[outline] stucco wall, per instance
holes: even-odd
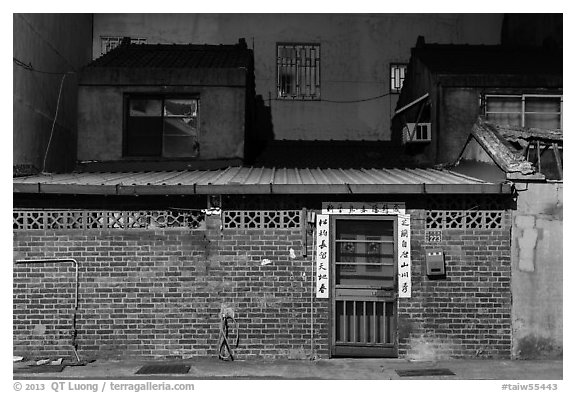
[[[441,95],[441,116],[439,116],[439,122],[438,127],[440,131],[437,135],[438,139],[437,144],[438,145],[436,162],[453,162],[457,159],[463,148],[468,138],[473,125],[477,119],[480,108],[479,101],[481,90],[477,88],[443,88]]]
[[[328,101],[351,101],[380,96],[389,91],[389,66],[391,62],[407,62],[418,35],[425,35],[427,42],[452,43],[499,44],[502,15],[496,14],[469,15],[447,14],[381,14],[375,15],[281,14],[95,14],[93,56],[100,56],[100,36],[129,36],[146,38],[148,43],[184,43],[233,44],[241,37],[245,37],[250,47],[254,46],[256,91],[271,108],[274,138],[279,139],[390,140],[390,119],[396,105],[397,95],[392,95],[369,101],[353,103],[337,103]],[[276,42],[300,42],[321,43],[321,101],[276,101]]]
[[[242,158],[244,153],[245,87],[170,86],[122,86],[81,86],[79,90],[79,123],[78,160],[114,161],[123,159],[122,152],[124,104],[123,99],[125,93],[153,93],[168,94],[173,93],[197,95],[200,99],[199,108],[199,160],[237,158]]]
[[[519,191],[517,210],[513,214],[512,241],[512,286],[513,302],[512,313],[513,335],[513,356],[520,358],[553,358],[562,356],[563,334],[562,293],[563,273],[563,237],[563,187],[562,183],[516,184]]]
[[[75,71],[91,60],[92,22],[92,14],[13,14],[13,57],[38,70],[59,73]],[[33,167],[42,171],[43,162],[51,131],[58,100],[58,96],[62,75],[32,72],[14,64],[13,69],[13,162],[15,173],[25,173]],[[71,170],[75,164],[76,147],[77,74],[69,74],[64,81],[53,136],[46,162],[46,171],[64,171]]]

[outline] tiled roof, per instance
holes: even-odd
[[[531,74],[562,74],[562,52],[535,47],[514,47],[498,45],[463,45],[441,44],[421,44],[412,49],[413,56],[419,58],[432,72],[448,74],[506,74],[510,75]]]
[[[140,172],[120,173],[78,173],[32,176],[13,179],[13,192],[18,193],[93,194],[104,195],[173,195],[196,194],[305,194],[309,193],[322,194],[389,194],[502,193],[510,193],[510,185],[491,183],[445,170],[425,169],[347,169],[240,167],[229,167],[225,169],[209,170]]]
[[[270,142],[263,151],[256,159],[253,165],[306,168],[307,167],[332,168],[363,168],[370,167],[379,168],[416,167],[420,165],[412,157],[404,153],[404,146],[388,141],[330,141],[276,140]]]
[[[232,68],[249,67],[251,59],[251,50],[247,49],[246,44],[226,45],[158,44],[122,44],[91,63],[87,67],[149,68]]]

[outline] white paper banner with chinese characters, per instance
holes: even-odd
[[[317,215],[316,228],[316,298],[329,298],[329,267],[330,263],[329,254],[329,215]]]
[[[399,298],[407,298],[411,297],[411,267],[410,244],[410,216],[406,214],[398,214],[398,280]]]
[[[400,298],[407,298],[411,297],[411,273],[410,236],[411,232],[410,223],[410,215],[405,213],[405,204],[401,202],[323,202],[322,207],[322,215],[317,215],[317,297],[322,298],[328,298],[329,278],[328,270],[330,261],[329,258],[329,215],[335,214],[356,215],[374,214],[383,215],[398,215],[398,236],[397,240],[398,244],[398,259],[397,263],[398,269],[398,289]],[[320,259],[323,255],[327,259]],[[319,225],[323,225],[321,229]],[[323,247],[324,243],[327,247]]]
[[[392,215],[401,214],[405,214],[405,204],[402,202],[323,202],[322,207],[322,214],[348,214],[353,215],[376,214]]]

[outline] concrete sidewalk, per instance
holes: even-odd
[[[170,380],[175,379],[200,380],[243,379],[335,379],[354,380],[375,379],[379,380],[400,379],[453,379],[460,380],[483,379],[508,380],[563,380],[563,360],[518,361],[508,360],[478,360],[410,361],[402,359],[332,359],[311,361],[305,360],[238,360],[231,362],[222,361],[215,358],[202,358],[173,361],[133,360],[98,360],[85,366],[66,366],[63,371],[46,373],[16,372],[31,369],[26,363],[14,363],[14,379],[104,379],[108,380],[123,379]],[[135,374],[142,366],[150,364],[184,364],[190,366],[189,373],[183,374],[141,375]],[[442,376],[400,377],[395,370],[437,369],[446,367],[456,375]]]

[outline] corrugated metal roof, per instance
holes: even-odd
[[[510,185],[490,183],[445,170],[425,169],[346,169],[241,167],[229,167],[225,169],[211,170],[136,172],[114,173],[78,173],[47,175],[38,175],[13,179],[13,192],[18,193],[52,193],[75,194],[128,195],[211,194],[298,194],[313,193],[317,194],[382,193],[416,194],[425,193],[511,193]]]

